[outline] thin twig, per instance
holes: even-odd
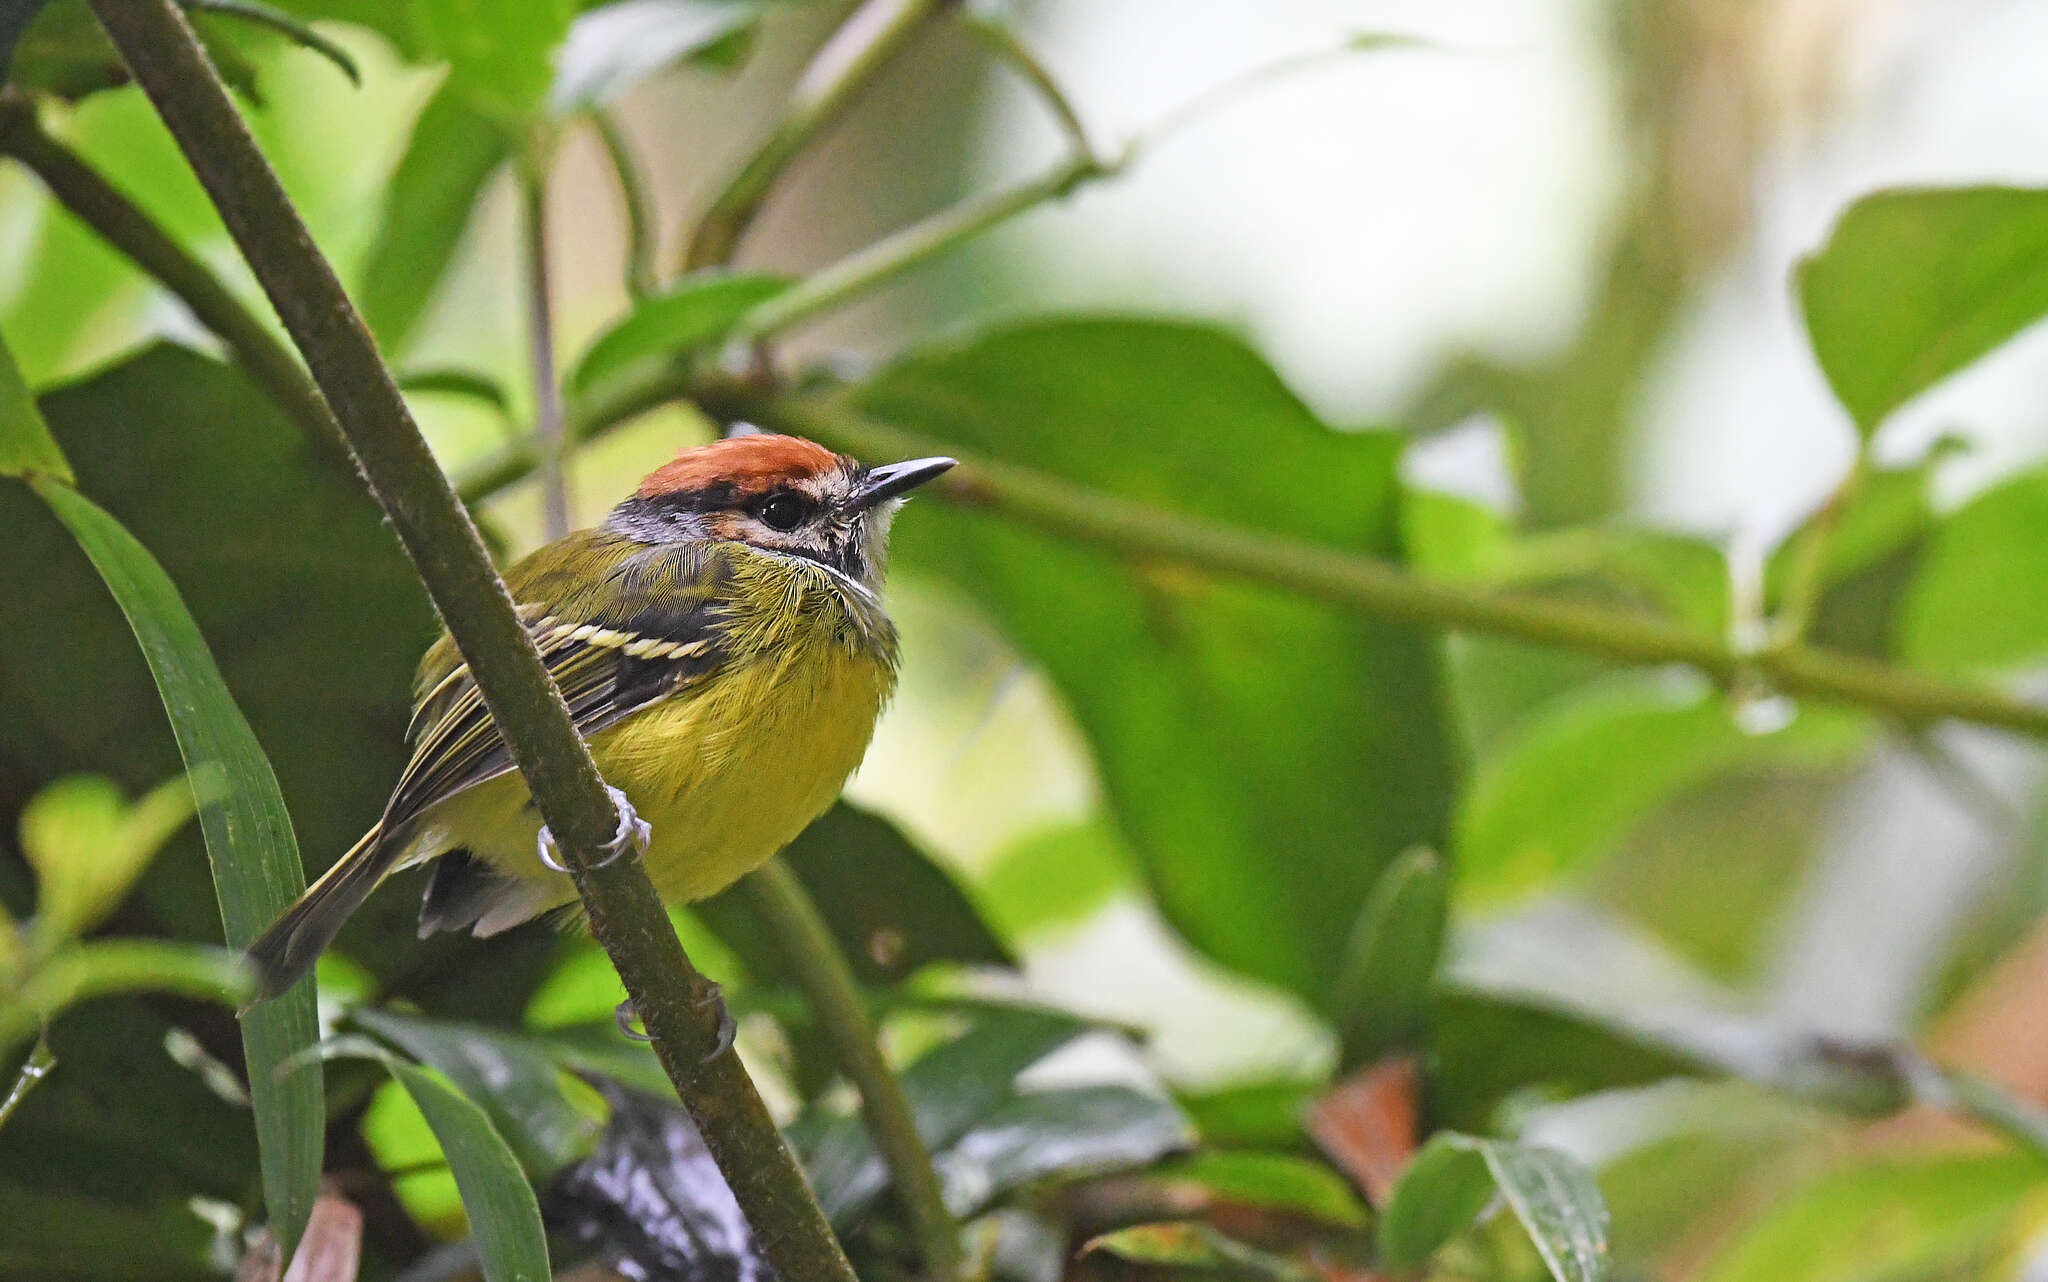
[[[653,205],[629,141],[614,115],[601,107],[588,111],[587,116],[607,156],[617,184],[626,221],[627,238],[623,266],[625,286],[629,296],[638,302],[657,290]]]
[[[737,345],[751,344],[780,333],[869,291],[878,285],[1026,211],[1068,195],[1077,188],[1122,169],[1084,154],[1062,163],[1046,173],[1011,188],[967,200],[902,229],[815,272],[754,308],[735,325],[732,342]]]
[[[1063,199],[1084,186],[1122,175],[1168,139],[1270,82],[1329,61],[1384,47],[1400,47],[1409,42],[1396,37],[1354,39],[1338,46],[1279,59],[1212,88],[1160,118],[1112,154],[1091,149],[1076,117],[1071,124],[1077,151],[1039,176],[1000,191],[971,198],[900,230],[816,272],[755,308],[735,326],[734,345],[756,343],[852,300],[905,271],[1034,208]],[[1047,78],[1047,90],[1068,116],[1073,109]]]
[[[1717,637],[1630,612],[1547,598],[1508,594],[1424,579],[1383,561],[1164,510],[1021,467],[972,457],[972,452],[871,419],[832,395],[767,395],[739,385],[697,388],[700,400],[716,413],[809,437],[862,457],[888,458],[944,451],[962,464],[935,487],[957,501],[994,510],[1061,537],[1107,547],[1119,553],[1213,572],[1355,607],[1401,622],[1439,629],[1480,633],[1594,655],[1624,664],[1686,664],[1725,687],[1752,675],[1786,696],[1861,707],[1913,726],[1954,718],[2048,740],[2048,707],[2015,699],[1993,689],[1953,683],[1843,652],[1795,646],[1748,655]]]
[[[6,1123],[28,1095],[56,1066],[57,1060],[50,1048],[46,1037],[38,1037],[18,1071],[16,1078],[5,1097],[0,1099],[0,1127],[4,1127]]]
[[[960,1275],[960,1231],[945,1207],[939,1181],[910,1106],[897,1079],[883,1060],[860,987],[838,944],[798,876],[778,857],[740,882],[744,895],[781,955],[840,1068],[858,1089],[868,1130],[890,1170],[896,1192],[919,1245],[925,1282],[951,1282]]]
[[[93,10],[188,159],[318,379],[374,491],[454,638],[541,812],[569,863],[593,933],[612,960],[664,1066],[775,1271],[784,1279],[855,1282],[853,1273],[788,1148],[736,1054],[717,1052],[720,1022],[710,982],[691,966],[643,866],[632,860],[596,863],[619,818],[588,752],[469,519],[440,471],[365,327],[240,119],[221,81],[173,0],[93,0]]]
[[[1786,572],[1771,628],[1775,644],[1792,644],[1804,641],[1814,622],[1826,585],[1824,581],[1829,545],[1845,513],[1863,489],[1870,474],[1871,466],[1867,446],[1860,448],[1847,471],[1803,529],[1793,535]]]
[[[535,413],[533,437],[540,475],[543,537],[550,541],[564,537],[570,529],[564,412],[554,353],[547,209],[547,161],[544,155],[530,155],[520,165],[530,359]]]
[[[222,341],[265,392],[322,447],[345,459],[347,449],[341,432],[314,382],[289,347],[206,266],[84,160],[41,128],[27,99],[0,94],[0,153],[14,158],[35,175],[61,205],[180,300],[197,321]]]
[[[1087,130],[1073,102],[1034,51],[1024,44],[1008,24],[997,19],[974,13],[965,13],[961,19],[962,24],[1000,60],[1012,68],[1028,85],[1053,115],[1075,156],[1090,156],[1093,150]]]
[[[711,203],[688,240],[682,268],[686,272],[730,262],[744,234],[787,166],[815,136],[840,116],[925,19],[942,7],[948,0],[865,0],[816,54],[792,90],[780,122]]]

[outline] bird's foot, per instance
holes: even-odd
[[[706,996],[696,1004],[701,1007],[715,1006],[718,1020],[717,1040],[714,1048],[702,1058],[701,1063],[708,1064],[732,1050],[738,1027],[723,998],[721,985],[713,981]],[[628,999],[619,1003],[615,1010],[615,1020],[622,1034],[632,1041],[647,1042],[652,1040],[650,1035],[635,1026],[638,1016],[632,1001]]]
[[[644,856],[651,843],[651,825],[639,817],[624,791],[606,784],[606,790],[613,801],[617,812],[618,823],[613,837],[600,848],[605,855],[592,866],[599,868],[609,866],[630,849],[637,855]],[[544,866],[554,871],[566,874],[570,871],[560,858],[558,845],[549,828],[543,823],[537,834],[538,857]]]
[[[638,857],[645,856],[651,844],[651,825],[639,816],[624,792],[607,784],[605,789],[616,805],[618,820],[614,835],[602,848],[605,856],[595,864],[596,868],[608,866],[630,850]]]
[[[621,1033],[629,1040],[646,1043],[652,1040],[651,1035],[635,1027],[638,1016],[632,1000],[628,998],[615,1006],[615,1021]]]

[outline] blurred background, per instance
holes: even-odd
[[[778,341],[775,362],[863,386],[867,408],[934,435],[1018,459],[1170,506],[1366,551],[1447,580],[1642,611],[1754,647],[1784,605],[1787,547],[1857,529],[1812,601],[1815,643],[2030,692],[2048,644],[2007,590],[2029,585],[2048,432],[2048,339],[2031,330],[1889,416],[1866,446],[1813,356],[1793,276],[1853,201],[1880,187],[2048,183],[2048,9],[2022,0],[1204,0],[1024,0],[972,9],[1037,53],[1104,156],[1138,142],[1128,169],[1028,211]],[[1121,1027],[1039,1066],[1053,1081],[1138,1081],[1181,1102],[1205,1137],[1328,1154],[1327,1138],[1232,1129],[1209,1104],[1277,1090],[1297,1108],[1360,1066],[1316,987],[1375,873],[1410,845],[1435,849],[1452,872],[1442,990],[1698,1049],[1755,1072],[1652,1071],[1582,1050],[1582,1030],[1439,1015],[1421,1060],[1437,1120],[1557,1144],[1600,1172],[1626,1277],[2048,1278],[2048,1183],[2037,1160],[1912,1109],[1882,1122],[1780,1089],[1776,1069],[1826,1047],[1912,1044],[2034,1101],[2048,1100],[2048,855],[2038,743],[1950,722],[1899,730],[1868,714],[1502,640],[1411,629],[1136,563],[1128,581],[1160,597],[1159,656],[1121,646],[1121,621],[1062,600],[1102,586],[1066,545],[920,503],[906,515],[890,600],[904,636],[904,684],[848,794],[945,869],[1016,962],[926,983],[1074,1012]],[[181,306],[10,165],[0,166],[0,327],[86,478],[172,570],[274,758],[311,867],[323,866],[373,814],[398,760],[391,706],[424,633],[423,602],[347,625],[349,585],[405,596],[389,556],[294,601],[235,598],[254,551],[178,553],[180,521],[155,485],[193,451],[158,443],[137,459],[123,436],[205,425],[221,401],[169,404],[105,375],[157,341],[221,350]],[[256,132],[401,373],[463,370],[493,396],[422,380],[411,400],[442,461],[459,479],[508,448],[534,416],[518,166],[417,151],[414,132],[445,84],[439,60],[345,5],[300,4],[361,68],[360,88],[288,40],[249,41]],[[962,22],[936,21],[912,40],[777,185],[735,267],[802,276],[956,201],[1043,174],[1071,145],[1039,94]],[[845,7],[768,3],[740,57],[648,74],[606,104],[645,177],[658,264],[675,264],[694,218],[750,153]],[[0,819],[63,772],[107,773],[137,792],[168,774],[145,675],[91,689],[8,646]],[[411,913],[401,890],[322,973],[328,994],[400,993],[424,1009],[544,1027],[608,1010],[612,981],[586,940],[506,952],[502,999],[462,997],[500,953],[459,943],[397,970],[366,945]],[[555,347],[563,370],[629,311],[629,223],[598,133],[572,120],[550,135],[544,217]],[[244,267],[138,92],[119,88],[41,106],[42,121],[260,307]],[[719,425],[676,403],[624,421],[568,460],[571,524],[591,524],[650,467]],[[208,935],[210,904],[189,832],[112,928]],[[302,607],[347,636],[293,678],[341,692],[314,698],[208,621],[273,619]],[[1251,405],[1274,434],[1204,421],[1177,435],[1174,398],[1120,383],[1244,359],[1250,372],[1210,398],[1219,416]],[[1,555],[18,601],[45,564],[76,562],[38,510],[0,505]],[[476,506],[507,558],[544,541],[539,487],[528,477]],[[416,1122],[384,1087],[364,1131],[376,1165],[433,1164]],[[84,587],[0,623],[13,642],[107,625]],[[405,201],[460,205],[437,248],[393,250]],[[432,1170],[394,1183],[430,1235],[461,1219]],[[1523,1276],[1532,1262],[1499,1245],[1435,1265],[1448,1276]],[[1195,323],[1186,354],[1154,362],[1124,324]],[[740,1044],[770,1074],[789,1052],[770,1017],[748,1016]],[[743,969],[718,925],[683,921],[706,970]],[[477,170],[474,199],[403,185],[410,169]],[[921,378],[997,405],[958,430]],[[276,742],[346,707],[354,738]],[[29,882],[0,847],[0,895],[25,916]],[[1167,615],[1215,608],[1223,622],[1188,639]],[[472,970],[439,990],[416,981],[435,964]],[[775,1097],[793,1112],[810,1092],[796,1072]],[[595,7],[556,58],[574,69]],[[1302,908],[1327,884],[1337,928]],[[1406,38],[1332,54],[1361,33]],[[370,548],[375,519],[335,537]],[[96,728],[63,734],[84,699]],[[1367,494],[1384,463],[1395,498]]]

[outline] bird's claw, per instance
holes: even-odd
[[[709,1064],[731,1050],[736,1037],[737,1024],[723,999],[721,986],[714,981],[710,983],[708,994],[695,1004],[699,1006],[715,1006],[718,1020],[717,1039],[715,1047],[702,1058],[701,1063]],[[647,1042],[652,1040],[651,1035],[634,1027],[638,1017],[632,1001],[628,999],[615,1007],[615,1020],[622,1034],[632,1041]]]
[[[651,845],[651,825],[639,816],[624,792],[607,784],[606,789],[617,809],[618,821],[613,838],[601,848],[607,853],[593,866],[606,868],[630,849],[638,856],[644,856]]]
[[[613,837],[601,847],[604,856],[592,865],[597,868],[609,866],[630,849],[643,857],[651,844],[651,825],[639,816],[624,791],[606,784],[606,790],[616,807],[618,823]],[[570,870],[561,860],[557,844],[549,828],[543,823],[537,834],[538,857],[544,867],[566,875]]]
[[[651,1035],[634,1027],[638,1015],[630,998],[619,1003],[615,1009],[615,1021],[620,1031],[627,1039],[638,1042],[651,1042]]]

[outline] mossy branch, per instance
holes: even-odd
[[[594,934],[614,963],[660,1058],[775,1270],[784,1278],[853,1281],[852,1270],[737,1055],[715,1054],[719,1024],[710,982],[691,966],[644,869],[631,860],[596,866],[618,820],[593,762],[464,509],[438,467],[365,327],[248,132],[210,62],[172,0],[91,0],[99,20],[183,151],[312,371],[362,470],[460,649],[573,874]]]

